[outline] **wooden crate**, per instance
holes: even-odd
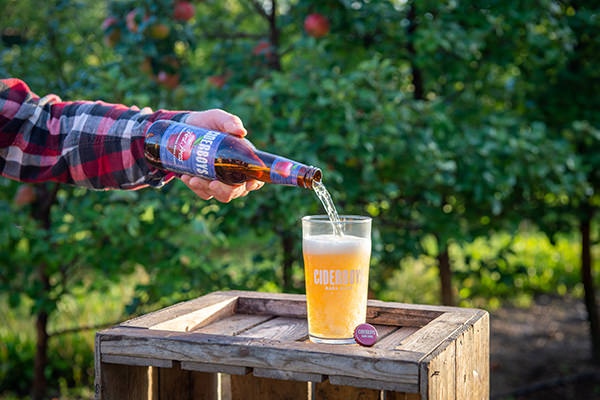
[[[96,399],[161,399],[233,399],[382,399],[489,399],[489,316],[484,310],[391,303],[369,300],[366,320],[377,327],[381,339],[372,347],[315,344],[308,341],[305,296],[298,295],[233,291],[217,292],[136,318],[97,333],[95,355]]]

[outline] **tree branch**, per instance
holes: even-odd
[[[104,328],[115,325],[121,322],[123,322],[120,320],[116,321],[108,322],[92,325],[86,325],[73,328],[64,329],[58,330],[49,334],[49,337],[53,337],[62,335],[66,334],[75,333],[88,330],[94,330]]]
[[[246,39],[244,38],[253,39],[259,39],[268,37],[270,33],[259,34],[255,34],[243,32],[224,33],[218,32],[203,32],[203,36],[210,39]]]
[[[257,0],[249,0],[252,5],[259,14],[263,17],[268,20],[270,19],[270,17],[262,6]]]

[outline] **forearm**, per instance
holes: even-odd
[[[38,98],[23,82],[15,80],[0,80],[0,173],[9,178],[28,182],[57,181],[97,189],[117,188],[122,189],[135,189],[146,185],[159,186],[164,182],[165,173],[151,168],[147,163],[143,155],[144,134],[150,124],[159,119],[185,120],[189,113],[160,111],[150,114],[143,114],[138,111],[124,106],[99,102],[62,102],[54,95]]]

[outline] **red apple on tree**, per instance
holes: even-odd
[[[104,39],[105,44],[112,47],[120,40],[121,35],[121,31],[118,27],[118,19],[109,15],[102,23],[101,27],[105,34]]]
[[[324,16],[318,13],[314,13],[309,15],[305,18],[304,25],[305,30],[307,34],[313,37],[318,38],[326,36],[329,32],[330,26],[328,19]]]
[[[175,20],[182,21],[187,21],[193,18],[195,14],[195,10],[194,5],[187,1],[179,1],[175,3],[174,12],[174,16]]]
[[[18,189],[13,200],[14,204],[18,206],[23,206],[31,203],[35,200],[36,194],[35,196],[35,191],[32,185],[26,184],[21,184]]]
[[[170,30],[169,26],[163,23],[159,23],[152,25],[150,28],[150,37],[154,38],[155,39],[164,39],[168,37]]]
[[[208,82],[215,87],[219,89],[221,89],[226,83],[228,79],[228,77],[223,75],[214,75],[208,77]]]
[[[159,72],[156,79],[158,83],[170,89],[174,89],[179,85],[180,81],[180,75],[177,73],[171,73],[164,71],[159,71]]]
[[[137,14],[137,10],[135,9],[129,12],[126,16],[126,25],[129,30],[135,34],[138,30],[138,25],[136,20]]]
[[[271,46],[269,42],[265,40],[261,40],[252,50],[253,54],[257,56],[263,54],[268,57],[271,53]]]
[[[140,66],[140,70],[144,73],[149,76],[152,76],[153,74],[152,61],[149,57],[146,57]]]

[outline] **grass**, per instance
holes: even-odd
[[[0,314],[0,400],[19,399],[29,391],[33,370],[33,359],[35,352],[35,319],[28,314],[33,301],[23,298],[18,308],[9,308],[6,296],[0,296],[0,309],[7,311]],[[49,343],[49,366],[45,372],[52,388],[50,394],[62,399],[92,398],[94,336],[96,331],[92,329],[50,337]],[[106,291],[89,293],[79,290],[62,298],[57,307],[57,311],[50,318],[47,331],[51,334],[59,330],[109,323],[114,323],[123,319],[123,310],[133,295],[135,285],[141,281],[148,280],[142,269],[124,278],[118,283],[109,285]]]

